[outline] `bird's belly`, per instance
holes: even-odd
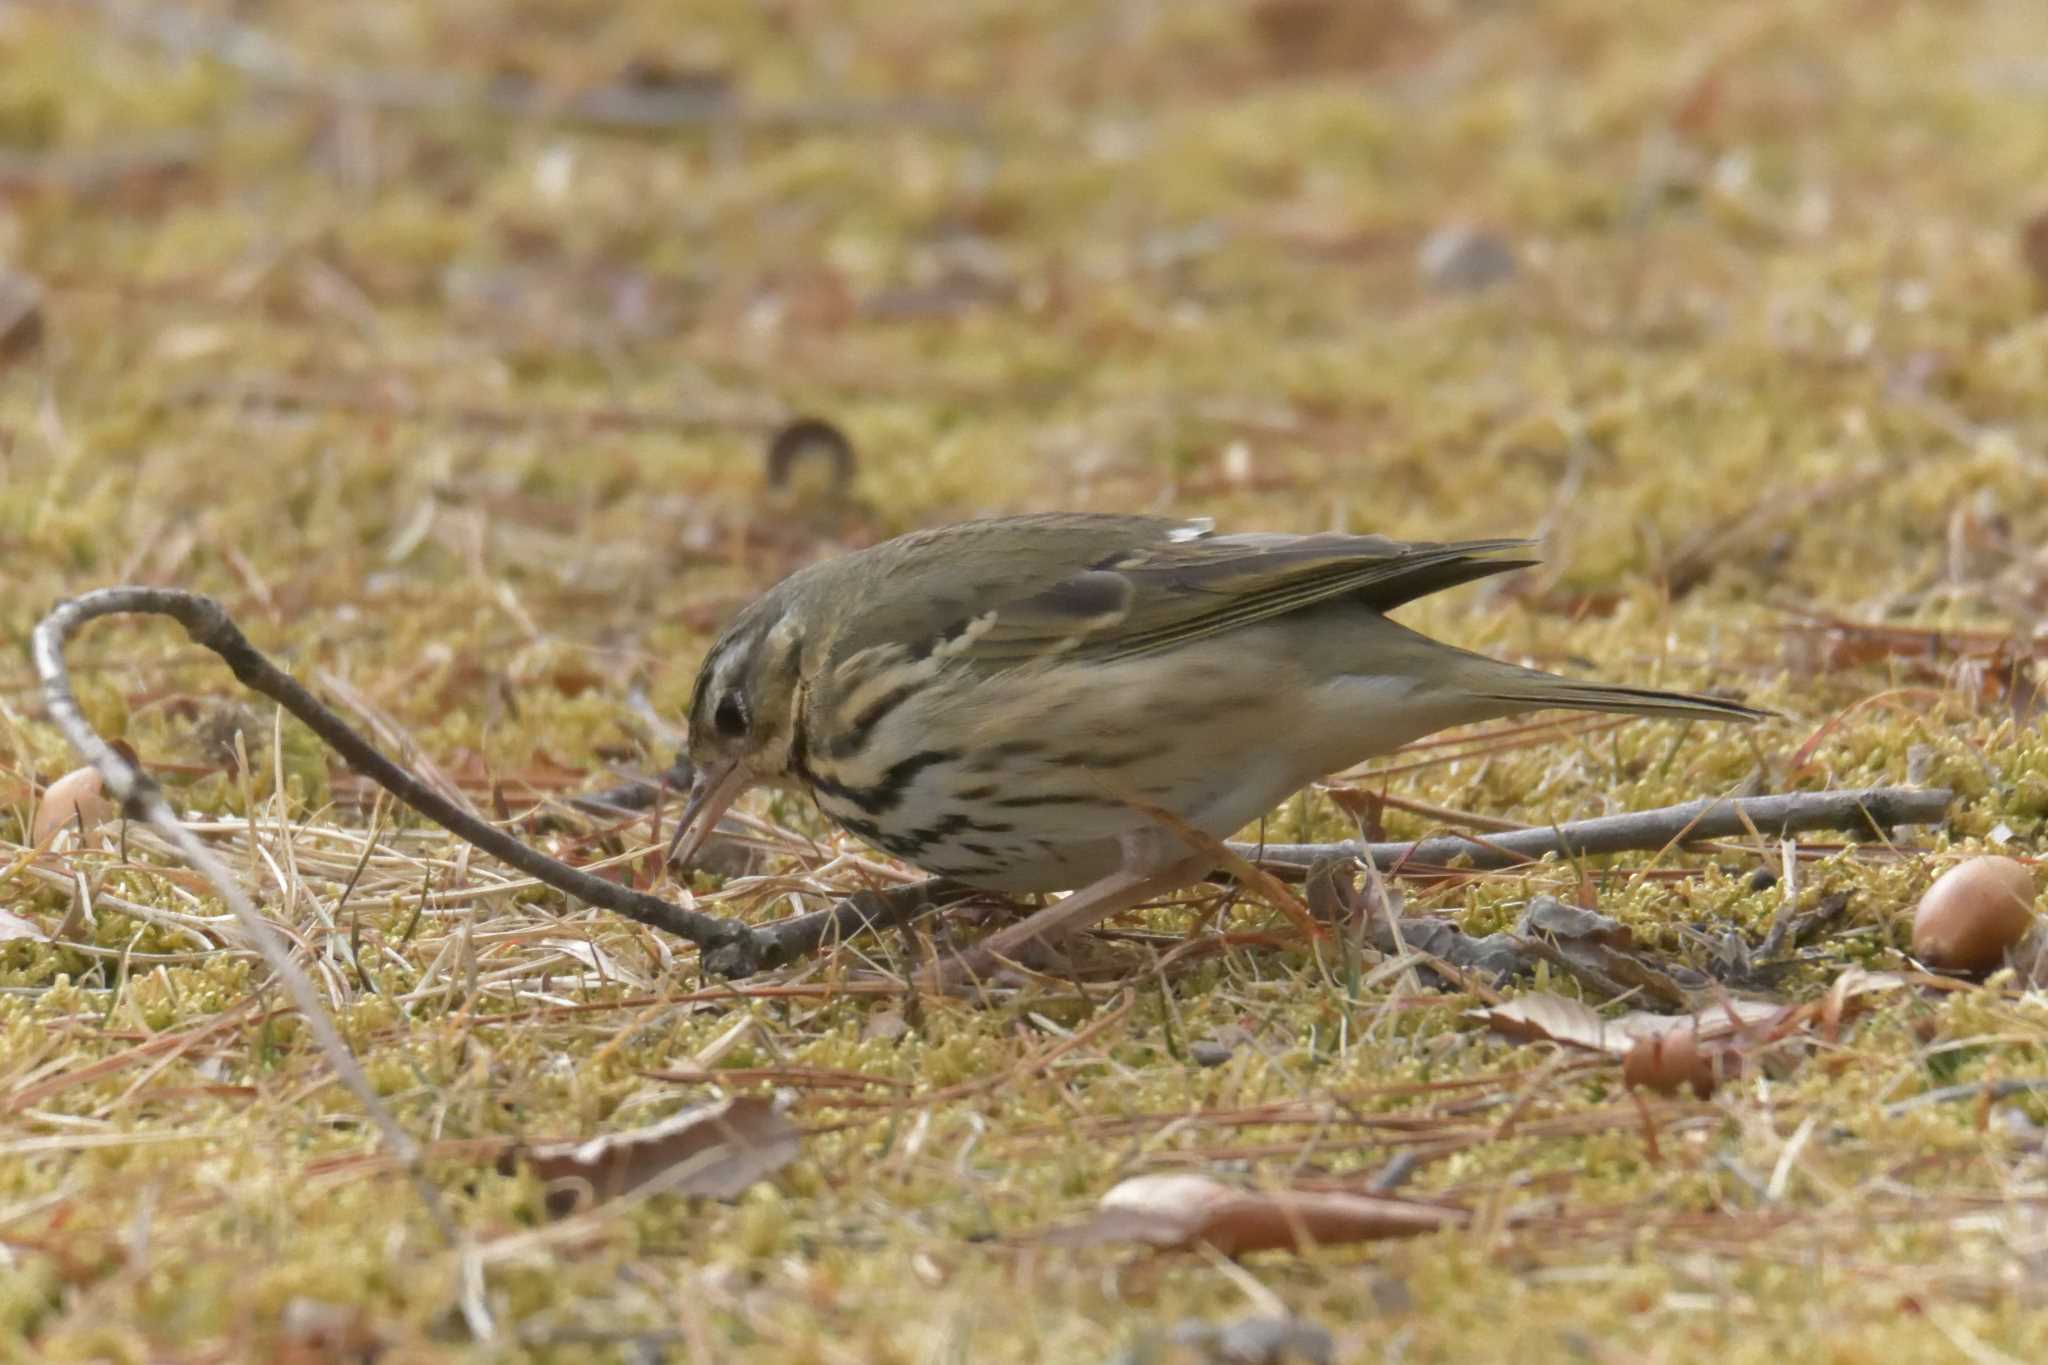
[[[909,786],[895,803],[878,811],[823,787],[814,791],[822,812],[871,846],[924,870],[986,889],[1020,893],[1064,889],[1082,885],[1117,869],[1122,863],[1120,839],[1139,819],[1133,812],[1106,801],[1054,800],[1054,794],[1005,792],[970,768],[948,764]]]
[[[846,751],[807,775],[823,812],[862,840],[922,869],[988,889],[1019,892],[1074,888],[1126,867],[1127,857],[1164,859],[1187,851],[1155,810],[1219,839],[1233,835],[1315,778],[1463,718],[1408,675],[1305,677],[1277,642],[1254,631],[1177,651],[1169,668],[1150,658],[1082,666],[1059,664],[914,692]]]
[[[1154,768],[1127,798],[1109,794],[1119,786],[1132,787],[1136,778],[1106,779],[1078,764],[1060,777],[1049,773],[1003,785],[971,763],[948,761],[919,774],[885,810],[822,786],[814,790],[822,812],[865,842],[926,871],[990,890],[1019,893],[1073,889],[1126,867],[1129,860],[1166,862],[1189,851],[1155,809],[1216,838],[1229,837],[1309,781],[1289,755],[1267,754],[1236,765],[1206,765],[1197,770]]]

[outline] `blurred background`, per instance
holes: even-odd
[[[1361,526],[1409,536],[1543,532],[1555,563],[1531,590],[1579,605],[1648,584],[1835,597],[1924,592],[1949,576],[1952,521],[2037,527],[2044,342],[2031,268],[2048,267],[2048,226],[2026,233],[2048,155],[2048,63],[2028,0],[1613,6],[1593,0],[1234,0],[1230,3],[277,3],[16,0],[0,5],[0,365],[10,578],[24,605],[68,584],[122,577],[206,585],[300,618],[373,591],[452,598],[584,639],[611,631],[666,650],[796,558],[942,518],[1053,505],[1207,512],[1240,526]],[[859,454],[850,486],[811,470],[767,488],[766,434],[805,411],[838,423]]]

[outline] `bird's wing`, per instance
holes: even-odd
[[[1046,585],[997,600],[953,623],[932,647],[976,664],[1003,666],[1060,651],[1097,659],[1124,658],[1165,649],[1339,598],[1350,597],[1379,612],[1445,588],[1535,562],[1499,556],[1530,542],[1510,539],[1448,543],[1402,543],[1379,537],[1327,534],[1302,537],[1275,535],[1206,536],[1138,542],[1077,567]]]

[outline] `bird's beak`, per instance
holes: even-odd
[[[713,768],[698,770],[669,849],[667,861],[672,865],[687,868],[724,813],[738,796],[754,783],[752,775],[742,764],[736,761]]]

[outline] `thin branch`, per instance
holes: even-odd
[[[357,1097],[395,1158],[404,1165],[441,1232],[452,1244],[460,1240],[423,1168],[420,1147],[387,1108],[338,1031],[314,986],[293,961],[281,933],[264,917],[212,850],[183,825],[157,785],[96,733],[78,706],[61,656],[65,640],[79,625],[97,616],[126,611],[163,611],[179,619],[200,643],[211,643],[223,630],[254,656],[216,603],[192,595],[144,589],[110,589],[61,604],[40,622],[32,635],[32,649],[49,715],[98,773],[127,816],[146,822],[213,884],[286,990],[334,1072]]]
[[[36,662],[51,712],[74,745],[102,773],[117,797],[127,802],[131,790],[155,795],[155,786],[114,753],[88,726],[72,701],[61,654],[62,641],[84,622],[105,615],[136,613],[167,615],[182,624],[194,641],[218,653],[243,684],[276,701],[305,724],[355,768],[420,813],[491,855],[565,894],[707,947],[742,947],[754,938],[744,924],[694,911],[573,868],[517,840],[460,807],[381,754],[307,690],[254,649],[217,600],[175,589],[119,587],[96,590],[58,605],[35,630]]]
[[[1881,835],[1896,825],[1940,823],[1953,799],[1952,791],[1936,788],[1884,787],[1735,798],[1708,798],[1650,810],[1593,818],[1550,827],[1491,833],[1482,841],[1456,835],[1437,836],[1414,842],[1232,845],[1247,857],[1271,865],[1303,869],[1326,857],[1369,859],[1383,870],[1421,865],[1438,869],[1462,858],[1474,869],[1497,869],[1555,854],[1565,858],[1630,851],[1659,850],[1676,843],[1747,836],[1754,830],[1769,835],[1835,830]]]
[[[703,970],[715,976],[736,977],[795,961],[828,944],[842,942],[864,932],[879,932],[903,926],[931,911],[945,908],[973,894],[973,889],[935,876],[919,883],[858,891],[829,909],[793,916],[754,928],[751,940],[734,948],[723,947],[707,950],[702,959]],[[688,791],[693,771],[686,754],[678,754],[675,763],[657,778],[638,778],[611,788],[566,798],[570,806],[595,815],[652,809],[661,790]]]

